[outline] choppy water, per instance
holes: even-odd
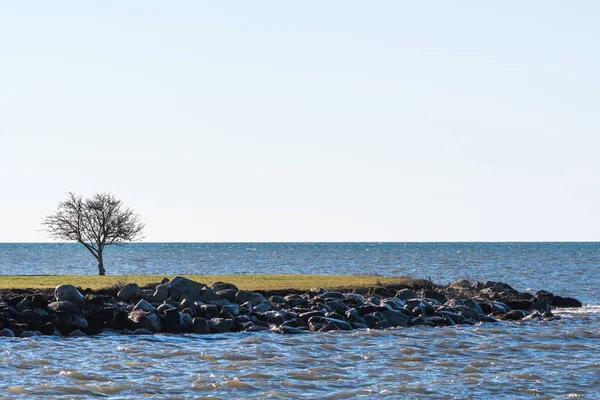
[[[0,339],[0,397],[44,398],[62,396],[74,398],[108,396],[123,398],[351,398],[530,398],[543,399],[600,398],[600,298],[599,283],[600,245],[595,243],[433,244],[140,244],[119,249],[112,254],[111,273],[141,272],[135,267],[143,265],[145,273],[236,273],[305,272],[396,275],[412,275],[444,282],[465,277],[503,280],[520,289],[547,289],[561,295],[571,294],[588,304],[580,310],[559,310],[560,320],[438,328],[422,327],[395,330],[343,332],[288,336],[265,333],[240,333],[220,335],[158,335],[151,337],[128,337],[110,334],[87,338],[59,339],[48,337],[29,339]],[[85,254],[73,255],[74,246],[45,244],[0,244],[0,273],[74,273],[80,271],[93,272],[93,264],[84,258]]]

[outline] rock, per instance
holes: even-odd
[[[501,320],[519,320],[523,319],[525,315],[517,310],[512,310],[507,313],[499,316],[500,321]]]
[[[15,337],[15,336],[14,332],[11,329],[5,328],[1,330],[0,331],[0,337],[11,337],[11,338]]]
[[[306,332],[300,329],[294,327],[288,326],[282,326],[272,329],[271,331],[275,333],[286,334],[305,334]]]
[[[258,293],[249,293],[249,296],[248,301],[254,306],[256,306],[261,303],[265,301],[264,296]]]
[[[414,299],[417,298],[417,294],[412,290],[407,288],[403,289],[402,289],[397,292],[395,297],[404,300]]]
[[[262,302],[257,304],[253,306],[253,312],[254,312],[258,313],[267,311],[271,309],[271,305],[265,301]]]
[[[123,287],[117,294],[117,298],[123,301],[127,301],[129,302],[137,299],[141,297],[141,290],[139,286],[135,283],[131,283]]]
[[[285,318],[281,312],[275,310],[271,310],[271,311],[262,312],[257,315],[261,320],[278,325],[280,325],[284,323],[285,322]]]
[[[323,332],[336,331],[340,330],[338,326],[334,324],[330,323],[322,326],[318,331],[319,332]]]
[[[390,310],[386,310],[381,313],[387,322],[393,327],[407,327],[410,318],[403,314],[397,311]]]
[[[149,330],[154,333],[158,333],[162,332],[162,326],[161,321],[159,316],[155,314],[148,314],[139,319],[139,325],[141,329],[145,329]]]
[[[42,336],[41,332],[37,331],[25,330],[20,335],[21,338],[33,337]]]
[[[177,307],[167,303],[163,303],[157,307],[157,312],[161,314],[164,314],[165,311],[171,309],[176,309]]]
[[[464,301],[464,305],[472,309],[478,313],[479,314],[483,314],[482,308],[480,306],[476,301],[472,299],[469,299]]]
[[[56,287],[54,292],[54,296],[57,302],[62,302],[67,301],[76,304],[82,304],[85,302],[85,298],[78,290],[75,286],[67,284],[63,285],[60,285]]]
[[[21,311],[23,311],[31,309],[31,301],[28,299],[26,298],[22,300],[14,307]]]
[[[156,286],[156,287],[153,295],[151,296],[150,301],[155,302],[163,302],[168,299],[169,295],[169,288],[167,284],[163,284]]]
[[[211,285],[212,289],[216,292],[223,290],[232,290],[237,291],[239,290],[237,286],[231,283],[221,282],[216,282]]]
[[[381,320],[383,321],[379,321],[375,324],[374,329],[388,329],[392,327],[386,320]]]
[[[154,333],[150,330],[142,328],[138,328],[132,332],[132,335],[153,335]]]
[[[193,301],[201,300],[201,290],[208,287],[204,284],[179,276],[177,276],[167,283],[169,294],[171,298],[178,302],[186,298],[187,298]]]
[[[309,319],[308,323],[310,324],[311,322],[321,324],[328,325],[326,324],[331,324],[335,325],[338,329],[343,330],[352,330],[351,326],[348,322],[341,320],[327,317],[323,317],[315,316]]]
[[[370,313],[372,314],[368,314],[364,315],[364,319],[366,323],[369,328],[373,329],[378,322],[382,321],[382,315],[380,318],[379,314],[381,313]]]
[[[80,309],[73,303],[69,301],[58,301],[49,304],[48,309],[58,315],[59,330],[63,330],[67,331],[73,329],[88,329],[88,322],[82,314]]]
[[[297,294],[291,294],[284,297],[285,302],[291,306],[292,307],[304,306],[308,303],[307,299],[301,295]]]
[[[73,330],[68,336],[68,337],[73,338],[80,337],[84,337],[88,335],[80,330]]]
[[[216,291],[215,292],[218,297],[225,299],[231,302],[235,302],[236,295],[239,290],[236,288],[229,288],[227,289],[223,289]]]
[[[579,301],[573,298],[563,297],[555,295],[552,301],[551,305],[555,307],[566,308],[578,308],[582,307],[582,303]]]
[[[250,293],[246,291],[242,290],[241,290],[237,292],[234,298],[234,302],[241,305],[242,304],[249,302],[250,298]]]
[[[437,302],[444,303],[448,301],[448,299],[445,294],[438,291],[432,290],[423,290],[422,293],[422,297],[425,298],[436,300]]]
[[[187,308],[194,310],[194,314],[198,308],[199,310],[199,305],[195,302],[188,299],[183,299],[179,304],[177,308],[180,310],[189,309]]]
[[[210,304],[203,304],[199,306],[197,313],[196,313],[198,317],[208,318],[208,319],[212,318],[216,318],[220,315],[219,314],[217,306]]]
[[[170,332],[180,332],[182,329],[184,324],[183,323],[180,311],[176,309],[169,309],[164,312],[163,320],[166,330]]]
[[[240,313],[240,307],[236,304],[227,304],[229,305],[224,305],[221,309],[220,314],[223,315],[224,313],[229,314],[230,318],[232,318],[237,317]]]
[[[229,332],[233,326],[233,320],[229,319],[218,318],[214,318],[209,321],[212,322],[211,328],[211,332],[214,328],[215,333],[220,333]]]
[[[345,314],[345,312],[349,310],[350,306],[349,308],[345,303],[338,299],[334,299],[332,300],[328,300],[326,304],[326,305],[330,307],[336,312],[340,314]]]
[[[156,309],[149,303],[146,300],[142,299],[137,303],[133,309],[133,311],[138,310],[142,310],[148,312],[156,312]]]
[[[192,329],[194,333],[203,334],[210,333],[210,330],[209,325],[207,320],[203,318],[194,318],[192,322]]]
[[[138,309],[133,311],[128,314],[127,318],[130,322],[130,325],[133,325],[133,329],[141,328],[143,329],[147,329],[155,333],[158,333],[162,331],[162,326],[160,318],[157,314],[150,312],[145,311],[141,309]]]
[[[449,285],[450,288],[457,289],[470,289],[472,286],[472,284],[469,280],[463,279],[462,280],[458,280]],[[474,286],[476,284],[474,283],[473,283]]]

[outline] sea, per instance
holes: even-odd
[[[137,243],[107,248],[105,258],[106,274],[218,274],[295,273],[390,276],[411,276],[445,284],[459,279],[504,281],[520,291],[546,290],[558,295],[574,297],[583,302],[584,308],[554,310],[560,320],[494,323],[440,328],[424,327],[320,333],[287,336],[268,333],[232,333],[216,335],[162,335],[135,337],[107,333],[91,337],[62,339],[51,337],[20,339],[0,338],[0,398],[116,398],[305,399],[388,398],[479,399],[483,398],[600,399],[600,243],[507,243]],[[0,243],[0,275],[97,274],[94,259],[80,245],[69,243]]]

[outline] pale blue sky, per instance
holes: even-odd
[[[70,190],[84,195],[110,190],[143,217],[147,241],[441,241],[600,240],[600,72],[600,2],[518,1],[500,2],[460,1],[407,2],[399,1],[302,1],[157,2],[145,1],[0,1],[0,241],[48,241],[39,223]]]

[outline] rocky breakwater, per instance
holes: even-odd
[[[304,292],[295,290],[251,292],[238,289],[234,284],[218,282],[210,286],[181,277],[170,280],[165,278],[161,284],[141,288],[136,284],[130,284],[118,289],[82,290],[70,285],[60,285],[54,291],[34,290],[3,290],[0,299],[0,336],[17,337],[48,335],[77,337],[110,331],[128,334],[183,333],[206,334],[210,333],[271,331],[276,333],[301,334],[309,332],[346,331],[357,329],[381,329],[418,326],[451,326],[461,324],[496,323],[502,321],[522,321],[536,319],[556,319],[551,311],[553,307],[581,307],[581,303],[574,299],[557,296],[543,290],[535,294],[519,292],[502,282],[473,282],[462,280],[446,286],[437,285],[425,280],[412,280],[408,283],[369,288],[332,291],[317,289]]]

